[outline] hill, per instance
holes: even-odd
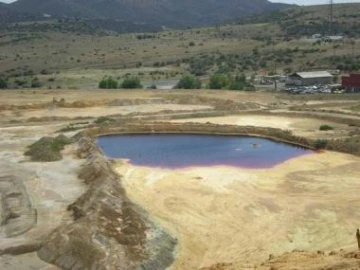
[[[7,7],[9,6],[5,4],[0,2],[0,23],[8,22],[9,21],[16,16],[17,12],[14,11]]]
[[[25,88],[32,84],[36,74],[42,85],[47,88],[82,87],[94,87],[106,74],[117,78],[134,74],[146,82],[157,80],[171,80],[179,78],[183,73],[206,77],[215,73],[227,75],[245,74],[253,77],[260,74],[287,73],[302,70],[333,70],[338,69],[344,72],[360,70],[359,40],[360,29],[356,28],[360,5],[345,4],[336,6],[334,10],[334,23],[340,24],[344,32],[350,37],[338,42],[321,41],[309,39],[306,35],[318,33],[318,29],[309,26],[319,26],[327,30],[326,7],[299,7],[250,17],[238,22],[222,25],[181,30],[166,30],[153,33],[145,33],[160,30],[156,25],[134,23],[108,18],[49,18],[36,21],[24,21],[16,23],[0,24],[0,77],[7,78],[10,86],[14,88]],[[281,20],[274,15],[282,15]],[[127,34],[130,32],[139,32],[136,34]],[[292,31],[299,28],[299,33]]]
[[[286,36],[297,37],[319,33],[324,35],[329,34],[341,34],[353,37],[360,36],[360,30],[358,26],[358,22],[360,19],[360,3],[351,3],[349,4],[335,4],[333,8],[333,14],[332,33],[329,33],[329,6],[322,5],[318,6],[291,7],[271,12],[265,12],[244,17],[236,21],[236,23],[241,24],[270,23],[279,25]]]
[[[175,0],[75,0],[71,1],[65,0],[20,0],[7,6],[17,12],[24,12],[34,14],[48,14],[57,17],[77,17],[91,19],[115,19],[140,24],[147,24],[167,27],[172,28],[182,28],[218,24],[224,21],[233,19],[247,15],[282,8],[287,5],[282,4],[272,3],[266,0],[255,0],[251,1],[243,0],[225,0],[221,1],[213,0],[196,0],[198,1],[186,0],[181,1]]]

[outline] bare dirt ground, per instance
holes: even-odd
[[[0,142],[0,175],[14,175],[21,174],[19,180],[24,184],[26,193],[23,195],[30,199],[31,207],[36,210],[36,221],[30,229],[25,231],[19,235],[12,237],[8,237],[4,234],[0,234],[0,250],[5,250],[12,247],[18,247],[30,245],[40,241],[58,226],[71,219],[69,212],[66,211],[67,206],[71,203],[83,193],[85,189],[84,185],[77,178],[77,170],[82,162],[70,156],[65,157],[62,161],[50,163],[29,162],[23,155],[23,152],[28,145],[34,142],[43,136],[52,134],[57,126],[52,126],[38,126],[20,127],[0,128],[1,139]],[[12,257],[13,256],[0,256],[0,269],[40,269],[48,265],[43,262],[34,254],[30,254]],[[17,189],[11,192],[18,193]],[[15,230],[18,228],[9,228]]]
[[[116,115],[127,115],[133,113],[147,113],[158,112],[166,110],[179,111],[190,111],[212,109],[212,106],[190,105],[166,104],[151,104],[147,105],[118,106],[92,107],[90,111],[89,108],[51,108],[39,110],[28,110],[6,111],[0,112],[0,116],[5,117],[10,120],[25,120],[34,117],[38,118],[47,117],[63,117],[72,118],[83,117],[85,118],[90,117],[94,118],[103,116]]]
[[[146,209],[153,218],[178,238],[179,242],[178,257],[172,269],[196,269],[222,262],[236,264],[238,269],[253,269],[257,262],[264,261],[271,254],[279,254],[296,249],[301,249],[313,251],[356,247],[354,233],[360,217],[356,209],[360,206],[357,191],[360,186],[359,158],[347,155],[329,152],[319,154],[315,153],[307,156],[290,160],[271,169],[261,169],[255,170],[227,167],[193,168],[178,170],[171,170],[137,167],[127,164],[116,166],[117,172],[123,176],[123,183],[131,199]]]
[[[269,127],[278,128],[286,130],[290,130],[296,135],[313,139],[321,137],[325,139],[337,138],[348,135],[349,131],[355,129],[345,124],[341,124],[323,120],[310,118],[300,117],[273,116],[269,115],[241,115],[239,116],[211,117],[181,120],[174,120],[174,122],[181,123],[191,121],[191,122],[206,123],[208,122],[216,124],[225,124],[245,126],[250,126]],[[319,127],[324,124],[331,125],[335,129],[330,131],[320,131]]]
[[[229,167],[191,168],[175,171],[137,167],[124,163],[116,168],[119,174],[123,175],[123,183],[130,197],[148,212],[151,217],[179,240],[178,256],[172,269],[197,269],[203,267],[219,267],[210,269],[252,269],[264,261],[263,269],[268,269],[274,265],[267,261],[269,254],[280,255],[272,260],[286,261],[291,260],[281,254],[295,249],[320,250],[355,249],[355,231],[359,217],[356,210],[360,205],[357,195],[360,161],[358,157],[331,152],[326,152],[291,160],[268,170],[251,170]],[[27,118],[54,115],[72,118],[83,116],[98,117],[108,115],[135,112],[149,113],[161,110],[191,110],[195,113],[200,110],[211,108],[216,111],[215,107],[204,104],[188,104],[174,103],[113,106],[96,105],[119,99],[147,99],[150,104],[153,99],[165,99],[170,95],[191,97],[195,102],[203,97],[228,101],[257,103],[264,109],[279,109],[285,111],[290,106],[303,104],[310,101],[284,99],[282,95],[262,92],[250,93],[223,91],[220,96],[218,91],[204,90],[189,91],[130,90],[68,90],[54,91],[43,90],[39,91],[0,91],[0,106],[22,106],[51,103],[54,98],[58,100],[63,98],[68,102],[80,102],[84,107],[56,108],[52,110],[48,108],[0,110],[0,174],[10,170],[19,171],[32,208],[37,210],[37,221],[31,228],[16,236],[10,238],[0,233],[0,251],[10,247],[16,247],[38,243],[54,229],[70,221],[70,213],[66,211],[67,206],[73,202],[86,190],[76,174],[82,162],[69,154],[70,149],[65,150],[64,160],[50,163],[29,162],[23,154],[27,146],[44,136],[57,135],[55,131],[64,126],[64,121],[14,123],[6,127],[3,123],[11,120],[22,121]],[[281,128],[291,130],[294,134],[311,138],[338,138],[346,136],[357,128],[344,124],[312,118],[268,115],[248,114],[219,117],[185,119],[177,122],[210,122],[220,124],[247,125]],[[0,254],[0,269],[54,269],[30,253],[14,256]],[[334,127],[334,131],[319,132],[320,124],[328,124]],[[324,107],[333,101],[321,100]],[[344,107],[349,107],[348,101],[344,99]],[[291,269],[288,265],[278,269]],[[298,260],[292,266],[301,265]],[[312,269],[304,265],[303,269]]]
[[[275,94],[266,92],[258,92],[250,93],[246,92],[221,90],[221,96],[218,90],[183,90],[179,91],[169,90],[153,90],[149,89],[145,90],[124,90],[120,89],[114,90],[105,90],[101,89],[93,90],[69,90],[63,89],[61,90],[26,90],[22,91],[6,90],[2,90],[0,93],[0,104],[11,104],[18,105],[42,103],[51,101],[54,98],[59,99],[64,98],[66,101],[71,102],[82,100],[83,101],[98,101],[118,99],[132,99],[143,98],[145,99],[158,98],[168,94],[173,94],[177,95],[182,94],[198,96],[197,95],[222,99],[230,99],[236,101],[251,102],[255,102],[266,105],[273,102],[283,102]],[[290,101],[285,101],[288,103],[293,103]]]

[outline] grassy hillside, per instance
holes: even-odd
[[[289,35],[284,32],[284,26],[278,18],[273,23],[270,19],[274,14],[270,13],[260,21],[260,17],[253,17],[241,22],[220,26],[183,30],[169,30],[153,33],[118,34],[104,29],[99,26],[90,26],[82,20],[57,20],[14,23],[0,29],[0,77],[8,78],[9,84],[13,87],[29,87],[35,79],[35,84],[53,88],[96,87],[99,80],[106,75],[120,78],[131,75],[139,76],[142,81],[179,78],[183,74],[188,73],[205,77],[214,73],[230,74],[234,75],[244,73],[249,76],[258,74],[287,73],[298,70],[339,69],[345,72],[360,70],[360,41],[355,38],[347,38],[339,42],[317,42],[309,40],[307,36]],[[319,12],[319,7],[305,7],[284,13],[290,21],[291,14],[296,13],[296,21],[313,24],[325,18],[325,12]],[[352,25],[355,16],[359,15],[353,10],[360,5],[337,5],[335,18],[343,18],[342,25]],[[349,28],[350,35],[357,36],[356,32]]]
[[[310,35],[315,33],[326,34],[344,34],[353,37],[360,37],[360,28],[357,26],[360,19],[360,3],[353,3],[351,4],[335,4],[333,7],[333,18],[332,33],[329,33],[329,22],[330,6],[326,5],[315,6],[293,7],[277,11],[264,13],[244,18],[237,21],[238,24],[267,23],[277,23],[283,32],[284,36],[299,37],[305,35]]]

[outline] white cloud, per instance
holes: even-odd
[[[17,0],[0,0],[0,2],[9,3],[15,2]]]

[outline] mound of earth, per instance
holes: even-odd
[[[61,134],[55,138],[49,137],[44,137],[40,139],[40,140],[29,146],[29,149],[25,153],[26,156],[30,156],[32,161],[37,161],[48,162],[57,161],[62,159],[61,150],[63,150],[66,145],[71,143],[71,139],[67,138],[65,135]]]

